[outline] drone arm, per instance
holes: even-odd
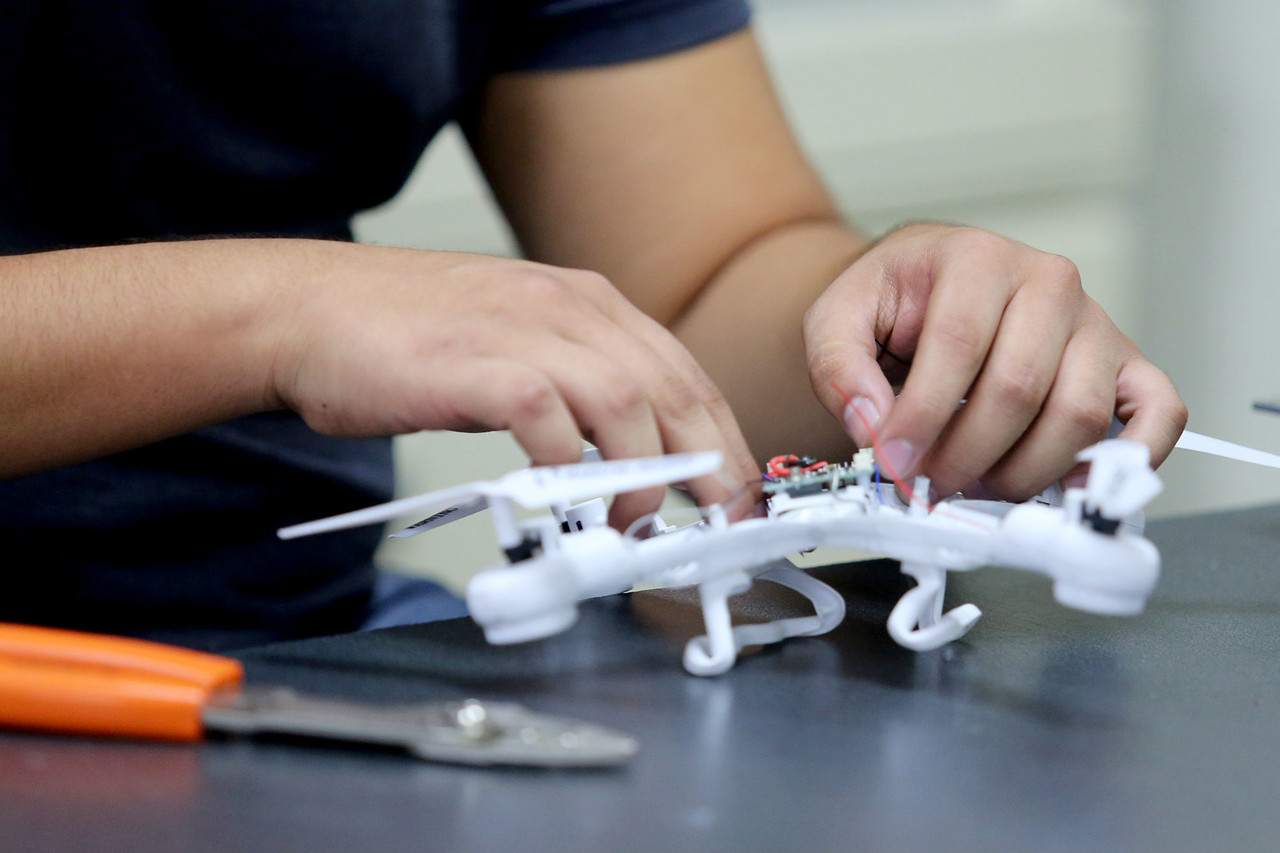
[[[1100,535],[1068,513],[1077,498],[1069,489],[1067,510],[1023,504],[1010,511],[1004,519],[990,555],[992,564],[1037,571],[1053,579],[1053,595],[1061,604],[1089,612],[1114,615],[1140,614],[1161,573],[1159,552],[1152,543],[1140,536],[1121,531],[1116,535]]]
[[[577,620],[577,600],[581,597],[576,578],[563,556],[555,559],[543,558],[535,565],[526,565],[490,569],[475,575],[468,584],[466,598],[469,612],[475,622],[483,628],[487,641],[495,645],[521,643],[553,635],[566,629]]]

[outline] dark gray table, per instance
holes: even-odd
[[[914,655],[889,641],[883,623],[903,583],[886,563],[820,570],[848,596],[851,612],[842,627],[825,638],[797,640],[743,659],[731,673],[715,679],[690,678],[679,667],[680,648],[698,628],[696,608],[687,596],[644,594],[590,602],[577,626],[560,637],[520,647],[491,649],[467,620],[262,647],[244,653],[251,680],[385,702],[471,695],[519,700],[538,710],[595,720],[639,735],[643,750],[628,768],[609,771],[485,770],[420,763],[391,753],[287,743],[217,742],[193,747],[0,734],[0,849],[124,851],[585,850],[912,850],[945,851],[1280,850],[1280,507],[1159,522],[1149,532],[1164,555],[1164,576],[1144,616],[1120,619],[1084,615],[1056,606],[1044,578],[991,569],[952,577],[951,599],[975,601],[986,615],[966,639],[938,652]],[[747,615],[794,606],[762,584],[739,606]]]

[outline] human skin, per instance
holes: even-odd
[[[979,481],[988,495],[1022,500],[1072,471],[1076,452],[1104,436],[1115,414],[1127,423],[1122,435],[1147,444],[1157,465],[1167,456],[1186,422],[1186,410],[1173,386],[1085,293],[1076,267],[1066,259],[981,230],[919,223],[872,242],[844,222],[790,133],[752,34],[744,32],[696,49],[643,62],[584,70],[511,74],[494,79],[470,136],[491,184],[529,257],[601,271],[636,305],[671,327],[726,394],[758,459],[789,451],[839,458],[871,438],[850,402],[866,415],[902,476],[925,472],[943,495]]]
[[[598,274],[482,255],[372,247],[326,241],[226,239],[83,249],[0,258],[0,391],[5,425],[0,442],[0,476],[12,476],[104,455],[241,415],[290,408],[323,434],[348,437],[395,435],[426,429],[510,429],[536,465],[579,461],[585,436],[611,458],[710,449],[724,451],[734,484],[754,473],[754,463],[725,400],[670,332],[635,308]],[[657,507],[660,488],[621,496],[612,509],[619,525]],[[734,496],[724,477],[710,476],[690,484],[699,501],[721,502]]]
[[[425,429],[509,429],[537,465],[577,461],[585,437],[613,458],[708,448],[726,452],[726,474],[690,484],[701,503],[721,502],[758,477],[758,460],[783,451],[838,457],[868,440],[862,412],[901,475],[926,472],[941,493],[978,481],[999,497],[1024,498],[1072,470],[1075,451],[1101,437],[1115,412],[1159,464],[1172,447],[1187,415],[1172,385],[1088,298],[1070,261],[977,229],[915,224],[872,242],[844,223],[803,156],[776,102],[753,38],[747,32],[666,57],[604,68],[500,75],[489,84],[467,135],[530,261],[298,240],[208,240],[72,250],[0,259],[0,476],[14,476],[126,449],[239,415],[282,408],[295,410],[320,432],[342,436],[394,435]],[[660,489],[619,497],[610,518],[619,527],[657,506]]]

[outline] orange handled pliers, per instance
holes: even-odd
[[[28,729],[188,741],[200,740],[205,730],[200,713],[214,695],[222,691],[238,692],[243,680],[243,668],[237,660],[141,640],[14,624],[0,624],[0,724]]]
[[[554,766],[592,766],[622,763],[637,751],[636,741],[628,736],[589,723],[532,713],[519,705],[467,699],[406,706],[379,706],[303,696],[285,688],[244,688],[242,665],[233,659],[147,641],[33,626],[0,623],[0,726],[32,730],[184,741],[200,741],[207,732],[291,734],[336,741],[401,746],[419,758],[470,764],[512,764]]]

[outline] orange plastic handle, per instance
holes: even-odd
[[[213,691],[238,688],[243,679],[243,667],[233,659],[146,641],[26,625],[0,624],[0,725],[44,730],[179,740],[199,740],[202,734],[201,711]]]

